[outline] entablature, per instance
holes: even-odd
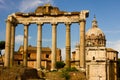
[[[51,6],[50,4],[47,4],[43,6],[39,6],[35,11],[35,12],[26,13],[18,12],[15,13],[10,15],[11,16],[7,18],[11,18],[10,17],[13,19],[10,19],[18,24],[23,24],[25,22],[32,24],[41,23],[39,22],[44,23],[55,23],[53,22],[58,23],[68,23],[66,22],[73,23],[79,23],[79,22],[84,20],[85,22],[86,20],[86,19],[89,15],[89,11],[87,10],[83,10],[79,12],[72,12],[60,11],[59,8]]]

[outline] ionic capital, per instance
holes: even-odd
[[[16,23],[12,23],[12,26],[15,27],[19,24]]]
[[[12,15],[8,15],[8,17],[6,21],[7,22],[8,21],[12,22],[13,20],[13,19]]]
[[[40,25],[41,25],[41,26],[45,23],[41,22],[38,22],[35,24]]]
[[[79,15],[80,17],[80,23],[82,21],[86,22],[86,19],[89,15],[89,11],[87,10],[82,10]]]
[[[80,26],[82,22],[83,23],[86,24],[86,20],[80,20],[79,24]]]
[[[13,22],[9,19],[5,20],[6,24],[7,22],[11,23]]]
[[[80,22],[86,22],[86,19],[80,19]]]
[[[21,23],[25,26],[29,26],[31,24],[29,22],[28,22]]]
[[[57,26],[58,23],[56,22],[52,22],[51,25],[53,25]]]
[[[65,22],[66,27],[68,24],[70,27],[71,23],[72,22]]]

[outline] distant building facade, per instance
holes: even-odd
[[[117,80],[117,66],[118,56],[118,52],[115,50],[111,48],[107,48],[106,45],[106,39],[104,34],[101,29],[98,28],[97,21],[95,17],[94,20],[92,22],[92,26],[86,33],[86,49],[85,53],[86,65],[86,76],[87,80]],[[80,58],[78,57],[80,56],[79,51],[79,44],[76,45],[76,49],[72,54],[72,60],[73,64],[75,67],[79,67],[80,63],[79,65]]]
[[[41,57],[42,61],[41,62],[42,68],[47,69],[45,70],[50,70],[51,68],[51,48],[47,47],[43,47],[42,49],[42,53]],[[28,49],[28,53],[27,57],[28,63],[27,62],[28,67],[31,67],[36,68],[36,52],[37,48],[33,46],[29,46]],[[14,64],[17,65],[23,65],[23,57],[22,59],[23,55],[23,46],[20,46],[20,47],[17,53],[14,54]],[[61,50],[57,48],[57,49],[56,53],[57,51],[56,55],[56,61],[61,61],[62,59],[61,54]]]

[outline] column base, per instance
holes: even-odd
[[[57,71],[57,69],[51,69],[51,71]]]
[[[40,68],[38,68],[37,71],[42,71],[42,69]]]
[[[78,69],[82,72],[86,72],[86,69],[84,68],[80,68]]]

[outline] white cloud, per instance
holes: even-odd
[[[22,43],[23,43],[23,35],[17,35],[15,38],[15,43],[19,44]]]
[[[6,8],[5,5],[5,1],[4,0],[0,0],[0,8],[2,9]]]
[[[113,48],[113,49],[118,51],[119,53],[120,51],[120,40],[116,41],[108,41],[107,43],[107,47]],[[120,59],[120,52],[118,55]]]
[[[23,42],[23,40],[24,36],[22,35],[18,35],[16,36],[15,37],[15,43],[20,44],[24,43]],[[29,39],[31,39],[31,36],[29,36]]]
[[[37,7],[38,6],[48,3],[51,3],[51,5],[53,1],[51,0],[22,0],[21,4],[20,2],[19,10],[22,12],[30,11],[31,10]]]
[[[0,0],[0,9],[7,10],[12,10],[17,8],[15,7],[17,4],[17,3],[10,0]],[[8,4],[9,4],[9,5],[8,6]]]
[[[43,42],[51,42],[51,39],[43,39]]]

